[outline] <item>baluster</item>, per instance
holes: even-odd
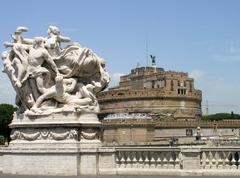
[[[220,157],[218,160],[218,167],[217,168],[221,170],[224,168],[223,165],[223,161]]]
[[[180,169],[180,158],[179,160],[180,153],[176,152],[176,157],[174,165],[175,169]]]
[[[239,152],[236,152],[237,156],[236,164],[238,171],[240,169],[239,164],[240,164],[240,160],[239,156],[240,158]]]
[[[153,168],[154,169],[156,165],[155,158],[155,153],[157,152],[153,152],[151,153],[150,154],[150,168]]]
[[[122,156],[120,160],[120,168],[125,168],[125,159],[122,151]]]
[[[229,152],[225,153],[227,152],[224,152],[225,157],[224,164],[224,169],[230,169],[230,165],[229,156]]]
[[[117,152],[116,155],[115,159],[116,158],[115,160],[117,169],[118,168],[120,167],[120,160],[119,155],[120,157],[119,152]]]
[[[169,169],[173,169],[174,168],[174,164],[173,153],[171,151],[169,154],[169,163],[168,167]]]
[[[183,157],[181,152],[179,152],[179,163],[180,169],[183,169]]]
[[[162,165],[163,168],[167,169],[168,167],[168,159],[167,158],[168,154],[166,151],[163,156]]]
[[[207,155],[206,153],[205,167],[205,169],[210,169],[211,167],[210,163],[210,159],[209,156],[210,158],[209,151]]]
[[[138,166],[137,161],[137,157],[136,159],[137,155],[137,152],[133,152],[132,164],[132,168],[137,168]]]
[[[143,168],[144,167],[143,162],[143,152],[141,150],[139,153],[138,168]]]
[[[231,164],[232,162],[231,169],[237,169],[235,156],[235,152],[230,153],[232,154],[232,157]]]
[[[209,169],[212,169],[213,163],[212,162],[213,156],[211,151],[209,151],[209,159],[208,157],[209,161]]]
[[[150,161],[148,157],[148,152],[145,152],[145,157],[144,164],[144,168],[149,168],[150,165],[149,164]]]
[[[202,169],[205,169],[206,163],[206,155],[205,151],[203,151],[201,157],[200,165]]]
[[[131,152],[125,152],[126,154],[126,168],[131,168],[131,162],[130,155],[131,157]]]
[[[158,154],[156,162],[157,166],[158,169],[162,167],[162,165],[161,154],[163,153],[159,152],[159,154]]]
[[[217,153],[218,156],[217,161],[218,165],[217,168],[221,170],[224,168],[223,165],[223,158],[222,160],[223,156],[223,152],[221,152]]]
[[[211,169],[216,169],[217,167],[217,160],[215,159],[216,153],[214,155],[214,151],[212,154],[212,158],[211,163],[212,161]]]

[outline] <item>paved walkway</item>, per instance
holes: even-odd
[[[0,174],[0,178],[180,178],[178,177],[185,178],[203,178],[205,177],[203,176],[33,176],[17,175],[19,176],[14,175],[10,175]],[[206,176],[205,178],[220,178],[222,177],[216,176]],[[221,178],[235,178],[237,177],[231,176],[224,176]]]

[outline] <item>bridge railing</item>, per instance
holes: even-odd
[[[240,171],[240,158],[239,160],[240,154],[240,148],[228,148],[224,147],[226,148],[202,148],[201,150],[200,161],[201,165],[200,163],[202,169],[216,169],[221,170],[225,169],[238,170]]]
[[[102,167],[99,172],[108,173],[110,167],[115,171],[110,174],[120,174],[128,175],[126,174],[136,175],[140,174],[147,175],[179,175],[187,173],[191,174],[208,175],[240,175],[240,146],[220,146],[216,147],[210,146],[206,147],[196,146],[174,147],[159,147],[149,146],[145,147],[141,146],[131,146],[127,147],[112,147],[112,157],[109,153],[105,154],[111,157],[111,159],[106,159],[102,154],[102,160],[112,160],[112,164],[105,166],[100,162],[99,164],[103,166]]]
[[[130,148],[116,148],[115,158],[116,162],[116,168],[125,169],[123,168],[146,169],[180,169],[181,167],[181,154],[180,149],[176,148],[171,149],[165,148],[153,148],[147,147],[149,148],[144,147],[138,148],[134,148],[128,147]]]

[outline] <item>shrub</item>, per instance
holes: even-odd
[[[6,104],[0,104],[0,135],[4,136],[4,137],[8,142],[10,139],[10,133],[11,131],[9,127],[8,126],[11,122],[13,117],[12,117],[14,112],[17,108],[12,105]]]
[[[0,135],[0,145],[4,145],[5,144],[5,140],[4,136]]]

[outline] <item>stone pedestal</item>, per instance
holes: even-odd
[[[99,105],[96,96],[97,93],[105,89],[110,81],[110,77],[105,68],[106,64],[105,60],[86,47],[82,47],[77,43],[69,43],[64,49],[60,48],[62,42],[71,42],[70,38],[62,36],[58,27],[49,25],[47,37],[36,37],[33,39],[25,39],[21,34],[28,31],[27,27],[19,26],[12,35],[13,41],[4,43],[6,48],[11,48],[11,51],[4,51],[1,56],[3,61],[4,71],[8,76],[16,93],[16,104],[19,108],[10,126],[12,129],[10,146],[5,149],[0,148],[0,163],[0,171],[3,166],[3,173],[19,174],[46,175],[77,175],[81,174],[94,175],[98,174],[98,160],[99,150],[101,143],[99,134],[101,125],[96,114],[99,110]]]
[[[37,175],[98,175],[98,170],[99,148],[101,148],[102,144],[99,138],[101,123],[99,122],[96,114],[90,113],[79,114],[75,113],[60,113],[42,117],[44,116],[35,116],[34,119],[23,115],[22,118],[15,118],[10,126],[12,128],[12,132],[11,136],[12,140],[8,148],[4,149],[3,164],[3,173],[10,174]]]
[[[200,148],[196,148],[192,147],[188,146],[190,147],[182,148],[181,147],[182,159],[182,163],[183,169],[188,170],[198,169],[199,171],[200,165],[200,152],[201,152]]]

